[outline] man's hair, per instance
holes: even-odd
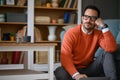
[[[92,9],[97,11],[98,15],[99,18],[100,16],[100,11],[96,6],[92,5],[88,5],[88,7],[87,5],[83,12],[83,16],[85,12],[87,9]]]

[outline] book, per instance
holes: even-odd
[[[2,31],[0,26],[0,42],[2,39]]]
[[[77,15],[75,15],[75,19],[74,24],[77,24],[78,22],[78,13],[74,13]]]
[[[25,51],[22,51],[20,55],[19,62],[19,64],[23,64],[24,60],[24,55]]]
[[[64,23],[68,23],[69,22],[70,14],[69,12],[65,12],[64,15],[63,20],[64,18]]]
[[[35,51],[35,58],[34,62],[37,64],[44,64],[48,63],[48,51]],[[56,58],[54,54],[54,63],[56,59]]]
[[[67,8],[67,7],[69,0],[66,0],[63,8]]]
[[[75,0],[73,7],[73,8],[77,8],[77,6],[78,0]]]
[[[38,64],[43,64],[48,63],[48,51],[36,51],[35,54],[35,63]]]
[[[34,38],[35,40],[34,41],[38,42],[36,41],[41,41],[42,39],[42,37],[40,29],[38,27],[34,27]]]
[[[27,26],[24,26],[22,29],[22,36],[26,36],[27,34]]]
[[[69,22],[70,24],[74,24],[75,22],[75,15],[77,14],[73,13],[70,13],[70,17]]]
[[[72,0],[70,4],[70,8],[73,8],[75,0]]]
[[[69,2],[67,6],[67,8],[71,8],[70,7],[72,0],[69,0]]]
[[[1,65],[2,53],[2,52],[0,52],[0,63]]]
[[[7,53],[5,52],[2,53],[1,64],[8,64],[8,62]]]
[[[12,64],[13,52],[6,52],[8,60],[8,64]]]
[[[19,64],[20,54],[22,52],[18,51],[16,51],[13,53],[12,64]]]
[[[67,0],[61,0],[60,4],[58,4],[60,5],[58,6],[63,8],[66,1]]]

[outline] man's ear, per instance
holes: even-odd
[[[84,17],[85,16],[82,16],[82,20]]]
[[[84,17],[83,15],[81,19],[83,20],[81,20],[83,23]]]

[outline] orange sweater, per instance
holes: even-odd
[[[117,47],[116,42],[111,32],[109,31],[108,31],[104,33],[102,33],[102,31],[95,29],[94,30],[92,33],[93,34],[87,34],[83,33],[83,31],[81,29],[81,25],[79,25],[75,27],[68,30],[65,35],[62,43],[61,53],[60,57],[62,66],[66,69],[71,76],[75,73],[77,72],[76,68],[84,68],[86,67],[93,61],[94,55],[99,46],[100,46],[106,51],[111,52],[115,51]]]

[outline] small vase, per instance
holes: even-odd
[[[58,6],[58,0],[52,0],[52,6],[53,8],[57,8]]]
[[[58,7],[58,3],[53,2],[52,5],[53,8],[57,8]]]
[[[48,26],[49,33],[48,38],[49,41],[55,41],[56,39],[55,31],[56,31],[57,26]]]

